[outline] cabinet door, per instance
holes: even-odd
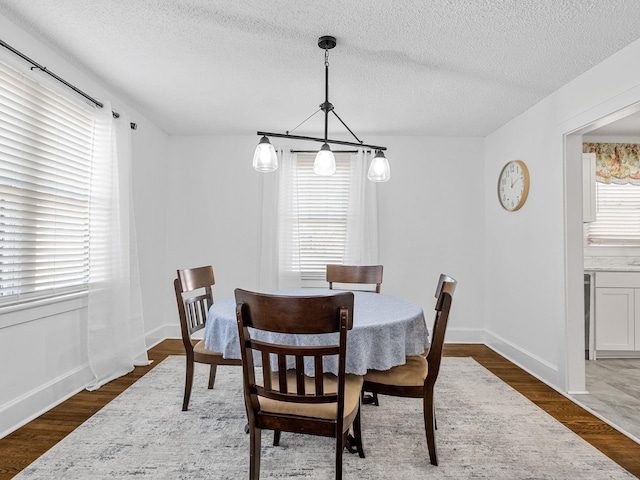
[[[596,350],[634,350],[635,338],[635,289],[625,288],[596,288],[595,308],[596,338]]]

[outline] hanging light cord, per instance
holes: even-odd
[[[31,70],[37,69],[47,74],[74,91],[88,100],[98,107],[103,108],[103,104],[68,82],[49,70],[45,67],[39,64],[27,56],[6,43],[0,39],[0,45],[11,51],[13,53],[32,65]],[[136,130],[137,128],[137,123],[130,122],[131,129]],[[119,118],[120,114],[112,110],[112,114],[114,118]]]
[[[318,46],[324,49],[325,53],[325,101],[321,104],[319,109],[299,124],[293,129],[283,134],[279,133],[258,131],[257,135],[268,137],[273,137],[286,138],[319,142],[324,143],[352,146],[370,148],[377,151],[384,151],[387,147],[375,145],[364,144],[346,124],[335,111],[334,107],[329,101],[329,49],[335,47],[335,37],[326,36],[319,39]],[[324,137],[321,138],[297,135],[290,134],[297,129],[320,111],[324,111]],[[335,116],[357,142],[328,139],[328,120],[329,112],[332,112]]]

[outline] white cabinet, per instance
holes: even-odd
[[[595,338],[597,351],[604,350],[635,350],[635,337],[636,297],[640,298],[639,292],[631,288],[616,288],[596,287],[595,311],[596,325]],[[640,310],[640,303],[636,304]]]
[[[597,272],[595,276],[596,285],[595,292],[595,348],[599,356],[616,356],[614,352],[626,352],[626,356],[640,353],[640,272]]]

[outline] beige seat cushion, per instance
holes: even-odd
[[[422,386],[427,376],[428,369],[428,365],[425,357],[420,355],[406,357],[406,363],[403,365],[399,365],[385,371],[369,370],[365,376],[366,381],[387,385],[410,386]]]
[[[222,353],[217,352],[208,350],[205,347],[205,343],[204,339],[198,342],[194,347],[194,352],[202,354],[210,355],[214,355],[222,357]]]
[[[328,419],[336,419],[337,413],[337,403],[307,404],[275,400],[259,396],[258,398],[261,410],[272,413],[282,413],[310,417]],[[348,416],[358,408],[363,381],[362,376],[348,374],[345,378],[345,392],[344,417]],[[335,393],[337,390],[337,376],[327,373],[324,376],[324,383],[325,393]],[[294,370],[287,371],[287,380],[290,392],[295,392],[296,379]],[[307,394],[315,392],[314,378],[310,377],[305,377],[305,386]],[[277,385],[277,374],[273,378],[274,385]]]

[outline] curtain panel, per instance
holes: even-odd
[[[600,183],[625,185],[624,184],[640,185],[640,144],[626,143],[583,143],[583,153],[596,153],[596,181]]]
[[[90,273],[88,305],[88,354],[89,364],[94,377],[87,387],[88,390],[95,390],[104,384],[133,370],[135,365],[149,365],[145,344],[135,225],[133,212],[131,178],[131,153],[129,120],[127,114],[122,114],[118,120],[113,119],[110,105],[106,104],[97,112],[94,148],[92,163],[90,197]]]

